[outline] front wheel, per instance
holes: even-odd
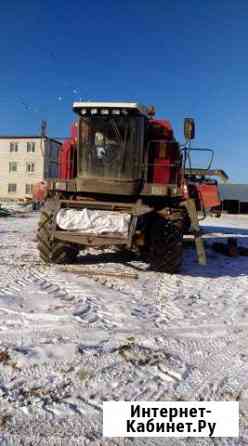
[[[167,221],[162,218],[158,218],[151,224],[148,239],[148,244],[147,248],[148,259],[152,270],[163,272],[171,274],[178,272],[182,264],[183,254],[183,234],[176,224],[170,221]]]
[[[79,252],[78,247],[69,243],[63,242],[52,238],[52,226],[54,215],[53,209],[43,208],[41,211],[41,213],[37,236],[38,242],[38,248],[41,259],[46,263],[52,263],[61,264],[72,263],[75,259]]]

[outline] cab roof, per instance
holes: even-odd
[[[94,109],[106,109],[110,110],[113,109],[117,109],[135,112],[135,113],[143,115],[147,117],[148,117],[148,111],[146,107],[136,102],[111,102],[99,101],[101,102],[95,101],[82,101],[78,102],[74,102],[73,105],[73,111],[78,114],[81,115],[81,111],[85,109],[87,110]]]

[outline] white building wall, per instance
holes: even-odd
[[[32,185],[42,180],[47,177],[46,173],[49,173],[50,167],[50,160],[54,160],[54,165],[57,166],[55,157],[57,156],[60,144],[48,138],[35,138],[31,137],[19,138],[0,138],[0,199],[21,199],[28,195],[26,192],[26,185]],[[17,163],[17,172],[9,172],[9,164],[12,160]],[[35,143],[35,152],[27,152],[27,142]],[[12,142],[18,144],[18,151],[10,152],[10,143]],[[27,172],[27,163],[31,162],[34,163],[34,172]],[[9,184],[16,184],[16,192],[9,191]],[[54,166],[52,172],[57,177],[57,170]],[[44,171],[46,167],[47,172]]]

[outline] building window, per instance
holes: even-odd
[[[14,142],[10,142],[10,152],[18,152],[18,143]]]
[[[10,174],[12,172],[17,172],[17,162],[13,161],[9,162],[9,170]]]
[[[26,172],[29,173],[33,173],[35,170],[35,163],[33,162],[27,162],[26,165]]]
[[[17,185],[12,183],[9,183],[8,186],[8,192],[11,193],[15,193],[17,190]]]
[[[32,194],[33,186],[32,184],[26,184],[25,187],[25,194]]]
[[[27,152],[33,152],[34,154],[35,150],[35,142],[27,142]]]

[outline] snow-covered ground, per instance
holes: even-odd
[[[88,445],[92,446],[113,445],[248,445],[248,257],[231,258],[215,253],[211,248],[212,238],[207,239],[208,265],[204,267],[197,264],[195,252],[190,245],[185,247],[184,265],[180,274],[172,276],[151,272],[144,263],[127,257],[121,260],[119,253],[111,252],[82,254],[78,259],[78,264],[91,270],[138,272],[138,279],[105,277],[88,278],[74,273],[64,272],[62,266],[47,266],[40,264],[36,244],[36,228],[39,214],[26,211],[23,215],[0,219],[0,445]],[[102,400],[175,400],[240,400],[240,439],[233,439],[102,439]],[[248,216],[227,216],[219,218],[208,218],[204,223],[207,232],[213,231],[216,237],[236,235],[241,246],[248,246]]]

